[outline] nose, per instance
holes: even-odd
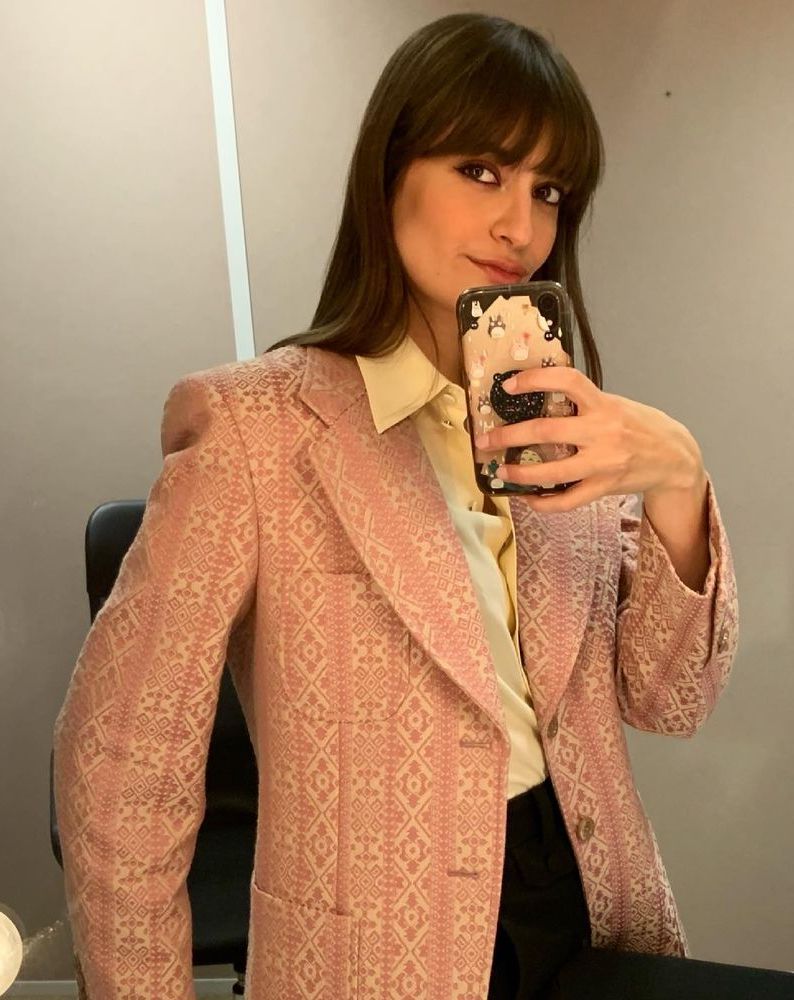
[[[500,200],[499,211],[492,225],[492,235],[498,240],[518,249],[525,248],[531,243],[533,235],[533,215],[534,199],[524,191],[515,190],[511,192],[505,191],[503,200]]]

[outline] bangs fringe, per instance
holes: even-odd
[[[542,137],[549,142],[544,159],[534,166],[537,171],[560,181],[577,201],[587,201],[597,185],[602,169],[603,155],[599,131],[591,107],[560,67],[549,63],[548,56],[531,48],[517,48],[514,44],[475,60],[469,65],[463,78],[448,82],[422,110],[415,109],[413,145],[414,156],[438,156],[492,152],[503,165],[512,165],[525,159],[537,146]],[[439,131],[439,121],[453,123]]]

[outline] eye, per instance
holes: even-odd
[[[482,163],[470,162],[462,165],[456,168],[462,175],[479,183],[491,185],[499,185],[499,178],[491,168]],[[483,179],[483,173],[491,176],[494,180],[487,180]]]
[[[563,190],[558,186],[554,184],[545,184],[535,190],[542,200],[551,205],[557,205],[563,200],[564,194]]]

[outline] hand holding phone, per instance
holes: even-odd
[[[574,341],[569,300],[562,286],[556,282],[545,281],[499,286],[490,285],[467,289],[458,298],[457,311],[469,428],[477,485],[484,494],[494,496],[513,494],[549,495],[564,491],[575,483],[528,485],[503,481],[495,475],[500,464],[541,463],[563,459],[577,453],[576,446],[556,443],[533,443],[486,453],[474,445],[475,436],[501,425],[547,416],[568,416],[577,414],[576,404],[561,392],[534,392],[511,395],[502,388],[502,383],[518,371],[532,368],[574,364]]]

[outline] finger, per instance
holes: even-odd
[[[562,391],[577,404],[586,405],[595,399],[600,390],[586,375],[574,367],[556,365],[554,366],[524,369],[518,372],[507,382],[502,384],[502,388],[511,395],[535,391]],[[508,383],[513,383],[514,378],[514,388],[508,388]]]
[[[512,482],[523,485],[540,485],[552,483],[556,484],[581,480],[592,475],[592,470],[586,462],[577,455],[555,461],[520,464],[516,463],[507,463],[498,467],[496,473],[499,478],[507,482]]]
[[[585,505],[599,499],[603,494],[586,481],[584,481],[560,493],[548,496],[525,495],[521,497],[532,508],[541,513],[547,513],[566,512]]]
[[[589,443],[586,434],[586,419],[578,416],[566,417],[540,417],[511,424],[503,424],[484,434],[475,436],[475,445],[487,451],[516,446],[527,446],[543,443],[562,443],[572,445],[583,445]]]

